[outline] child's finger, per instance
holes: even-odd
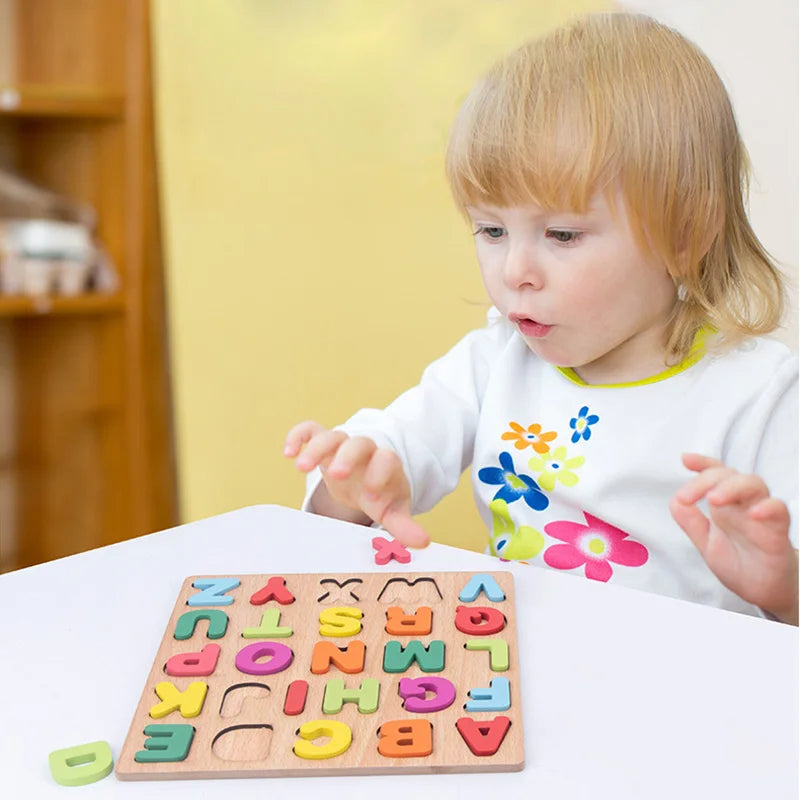
[[[327,473],[333,478],[340,480],[348,478],[360,469],[366,468],[376,448],[374,441],[366,437],[354,436],[344,441],[338,449],[333,459],[327,467]]]
[[[676,497],[682,502],[686,504],[692,504],[697,502],[707,494],[712,489],[722,481],[727,478],[736,474],[735,470],[721,466],[717,466],[706,469],[690,480],[676,492]]]
[[[743,475],[739,473],[735,473],[723,479],[707,492],[706,497],[709,503],[718,506],[737,504],[753,504],[769,496],[768,488],[762,479],[755,475]]]
[[[724,466],[719,460],[700,454],[691,452],[682,454],[682,461],[685,466],[692,471],[699,472],[711,468]]]
[[[430,542],[430,536],[413,518],[410,512],[410,488],[399,456],[391,450],[376,448],[362,477],[362,490],[359,497],[359,503],[363,511],[381,525],[401,543],[413,547],[426,547]]]
[[[676,496],[670,501],[669,508],[674,520],[684,531],[700,552],[704,552],[707,544],[710,527],[710,520],[693,504],[685,504]]]
[[[416,548],[425,548],[430,542],[430,536],[413,518],[409,513],[401,511],[387,510],[380,524],[396,539],[404,545]]]
[[[785,503],[777,498],[769,496],[763,499],[751,506],[748,512],[751,519],[761,522],[776,524],[783,526],[788,526],[790,519],[789,511]]]
[[[287,434],[284,445],[283,454],[288,457],[294,457],[299,453],[303,445],[309,441],[313,436],[325,430],[324,426],[312,420],[307,420],[293,426]]]
[[[305,472],[309,472],[318,466],[324,466],[334,457],[337,450],[348,437],[344,432],[340,431],[323,430],[322,432],[315,435],[309,440],[304,449],[297,458],[295,462],[298,469]]]
[[[421,548],[427,546],[430,542],[430,538],[426,531],[414,520],[410,513],[407,502],[403,500],[387,502],[386,495],[372,495],[365,492],[361,494],[360,503],[362,510],[372,519],[382,526],[396,539],[404,545]]]
[[[364,475],[364,487],[365,491],[374,495],[378,495],[390,488],[399,489],[398,496],[391,500],[409,500],[410,491],[400,458],[395,452],[385,449],[376,449],[372,455]]]

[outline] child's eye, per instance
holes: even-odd
[[[570,244],[578,241],[582,234],[578,231],[558,229],[548,229],[546,232],[546,236],[553,239],[558,242],[564,244]]]
[[[480,235],[484,236],[489,239],[494,240],[500,239],[505,233],[505,229],[498,226],[478,226],[473,235],[477,236]]]

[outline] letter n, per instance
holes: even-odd
[[[311,672],[318,675],[327,673],[332,663],[340,670],[348,674],[356,674],[364,670],[366,645],[362,640],[352,640],[346,647],[341,648],[329,641],[318,641],[313,647],[311,666]]]

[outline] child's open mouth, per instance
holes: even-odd
[[[520,332],[523,336],[530,337],[541,338],[547,335],[553,326],[544,324],[528,318],[522,317],[515,317],[511,320],[515,322]]]

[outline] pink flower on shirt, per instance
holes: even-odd
[[[634,567],[643,565],[647,560],[649,555],[645,546],[629,538],[627,533],[583,511],[587,525],[569,521],[557,521],[545,525],[544,530],[548,535],[566,543],[550,546],[543,554],[545,562],[555,569],[568,570],[585,565],[585,576],[590,579],[607,582],[613,574],[611,563]]]

